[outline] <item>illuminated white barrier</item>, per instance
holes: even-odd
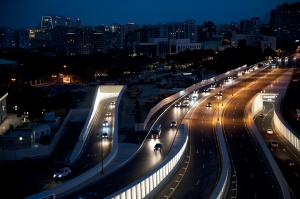
[[[247,65],[244,65],[240,67],[227,72],[212,78],[205,80],[204,80],[185,89],[166,98],[153,107],[149,112],[143,124],[143,128],[146,129],[146,127],[149,121],[154,114],[164,106],[175,100],[188,94],[205,86],[213,83],[216,81],[223,79],[232,75],[233,74],[237,73],[240,71],[245,70],[251,68],[257,69],[257,65],[254,65],[247,67]]]
[[[291,70],[290,70],[275,81],[270,87],[266,88],[263,92],[265,94],[257,94],[248,104],[245,110],[245,116],[247,125],[251,130],[255,136],[254,141],[259,144],[263,153],[265,154],[266,158],[270,165],[272,169],[279,184],[281,191],[279,191],[283,194],[283,198],[290,198],[290,194],[289,189],[284,177],[281,172],[278,166],[265,142],[257,128],[253,120],[254,116],[263,108],[263,99],[262,95],[271,94],[279,94],[275,101],[275,105],[274,122],[275,126],[282,125],[281,127],[283,130],[287,129],[282,123],[281,119],[279,121],[276,113],[276,109],[279,109],[281,100],[285,93],[287,85],[289,81],[291,74]],[[279,117],[283,117],[280,115],[279,113]],[[280,129],[278,128],[280,131],[282,133]]]
[[[161,186],[163,186],[177,169],[178,166],[180,165],[185,153],[188,140],[188,129],[187,125],[180,125],[177,134],[175,138],[171,149],[168,154],[164,159],[158,166],[143,177],[134,182],[117,192],[105,198],[108,199],[112,198],[119,199],[130,199],[149,198],[155,194]]]
[[[49,190],[43,192],[49,192],[49,191],[53,193],[57,196],[61,196],[65,195],[69,192],[72,192],[73,187],[79,186],[86,181],[94,177],[102,171],[102,162],[99,163],[99,164],[82,174],[68,181],[50,189]],[[102,94],[99,92],[100,88],[102,92],[115,92],[111,94],[113,95],[106,95],[102,96],[101,100],[102,99],[109,97],[114,96],[116,92],[116,90],[119,90],[119,96],[116,101],[115,107],[115,115],[117,116],[118,114],[118,108],[122,94],[126,90],[126,86],[120,86],[114,85],[108,86],[109,85],[105,86],[99,86],[101,87],[96,89],[96,95]],[[103,160],[103,166],[104,168],[112,161],[116,154],[118,149],[118,144],[113,144],[113,146],[112,150],[108,156]],[[113,139],[112,143],[118,143],[118,128],[114,128],[113,133]],[[73,160],[78,157],[80,151],[82,146],[78,146],[79,150],[74,149],[72,155],[70,156],[74,158],[71,160]],[[118,127],[118,117],[115,117],[114,120],[114,126]],[[94,105],[96,97],[94,97],[93,108],[98,107]],[[41,192],[31,196],[33,197],[36,195],[43,193]],[[94,118],[90,117],[90,121]],[[100,99],[99,102],[101,101]],[[90,113],[91,115],[91,110]]]
[[[116,101],[115,107],[115,114],[113,115],[114,119],[114,126],[118,126],[118,114],[118,108],[120,101],[121,97],[126,89],[126,86],[120,85],[122,86],[116,85],[107,85],[103,86],[98,86],[96,89],[91,109],[88,117],[79,137],[79,139],[70,157],[70,160],[71,164],[77,159],[82,151],[82,147],[84,146],[84,143],[98,117],[98,115],[100,111],[99,109],[101,101],[105,99],[119,96]],[[112,135],[114,140],[113,143],[118,143],[118,128],[113,128],[112,131]],[[118,146],[113,145],[113,150],[111,151],[117,153],[117,148],[115,151],[114,148]]]
[[[288,125],[282,116],[281,113],[280,105],[282,100],[284,97],[285,90],[282,92],[284,92],[283,95],[278,95],[278,96],[275,102],[274,122],[274,124],[275,126],[281,134],[299,151],[300,151],[300,137],[298,133]]]

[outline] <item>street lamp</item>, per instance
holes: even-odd
[[[103,139],[101,134],[100,136],[98,132],[97,134],[97,137],[101,139],[101,144],[102,158],[102,167],[101,174],[104,174],[103,163],[103,155],[104,157],[103,152],[104,154],[103,149]]]
[[[232,74],[232,97],[233,95],[233,72]]]
[[[223,84],[222,84],[221,88],[222,96],[221,94],[222,102],[222,107],[223,105]]]

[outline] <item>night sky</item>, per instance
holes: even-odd
[[[268,23],[270,10],[274,9],[285,2],[290,4],[297,2],[292,0],[185,0],[181,1],[177,0],[114,0],[0,0],[0,27],[21,28],[29,28],[40,27],[41,17],[45,15],[55,16],[56,15],[60,16],[62,26],[66,17],[70,17],[74,27],[76,18],[80,18],[83,26],[95,26],[103,24],[108,26],[113,23],[117,23],[122,24],[130,22],[141,25],[165,23],[170,22],[181,22],[187,19],[195,19],[198,25],[209,20],[218,25],[223,24],[228,24],[232,21],[239,23],[241,19],[250,19],[253,17],[257,17],[261,18],[263,23]]]

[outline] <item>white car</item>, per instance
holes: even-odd
[[[108,120],[107,122],[106,119],[103,123],[103,126],[109,126]]]
[[[111,105],[115,105],[115,101],[113,101],[112,100]]]
[[[189,107],[189,105],[190,105],[188,101],[185,101],[183,104],[184,107]]]
[[[267,134],[269,134],[269,135],[273,134],[273,130],[271,129],[267,129]]]
[[[177,126],[177,122],[176,121],[172,121],[170,125],[170,127],[176,127]]]
[[[71,174],[71,169],[69,167],[65,167],[56,172],[53,176],[53,178],[63,178]]]
[[[180,107],[181,105],[181,103],[179,102],[174,105],[176,107]]]
[[[111,116],[111,112],[107,112],[106,115],[107,116]]]
[[[193,96],[192,99],[192,100],[196,100],[197,98],[197,96]]]

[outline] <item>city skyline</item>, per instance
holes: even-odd
[[[131,22],[141,25],[165,23],[179,21],[183,21],[187,19],[192,19],[196,20],[197,24],[201,24],[205,21],[211,21],[218,25],[223,24],[229,24],[232,20],[239,24],[240,20],[247,19],[254,17],[259,17],[263,23],[268,23],[271,10],[285,3],[292,4],[298,1],[286,0],[287,1],[278,0],[266,0],[264,1],[254,0],[250,2],[243,2],[235,0],[222,1],[220,0],[215,2],[209,1],[201,3],[190,0],[175,5],[168,2],[150,1],[152,2],[141,2],[136,0],[130,1],[122,0],[118,2],[97,2],[92,0],[83,2],[79,1],[67,1],[61,2],[56,0],[51,2],[45,1],[32,0],[28,2],[13,0],[5,0],[0,9],[0,27],[21,28],[29,28],[40,27],[42,16],[61,16],[61,24],[63,27],[66,16],[71,19],[72,26],[76,26],[76,20],[80,18],[82,26],[95,26],[103,24],[108,26],[113,23],[125,24]],[[53,23],[56,19],[52,18]]]

